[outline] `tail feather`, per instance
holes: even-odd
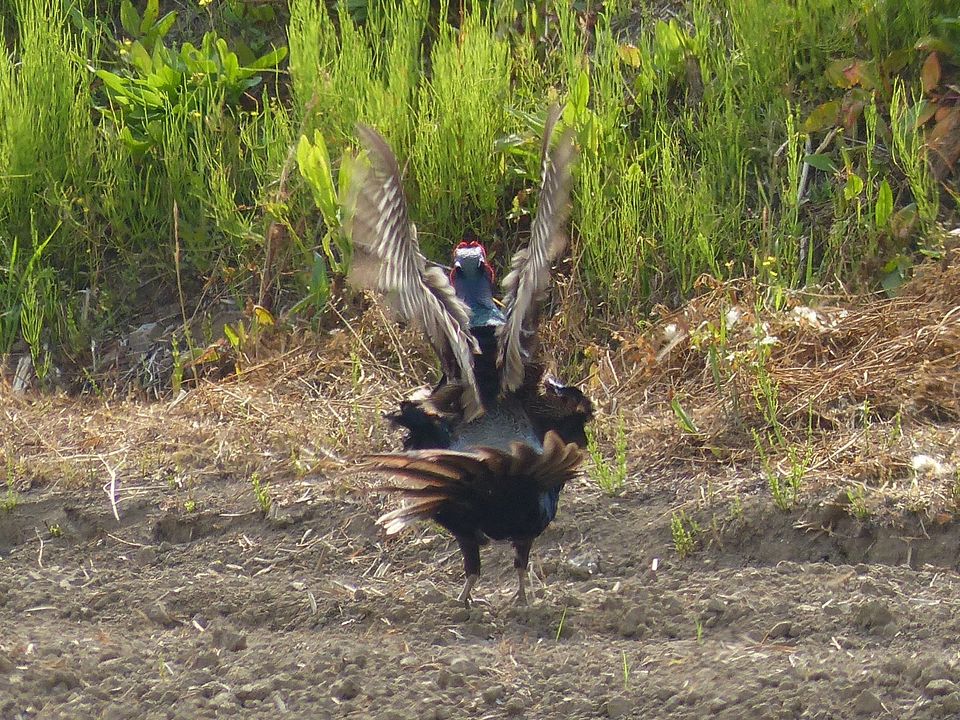
[[[483,447],[469,452],[445,450],[424,450],[367,456],[364,469],[390,478],[376,489],[400,494],[404,500],[403,506],[380,517],[377,521],[390,534],[394,534],[413,522],[434,517],[448,508],[455,507],[493,511],[510,504],[520,487],[533,485],[538,492],[555,492],[576,475],[582,458],[582,453],[575,443],[566,443],[553,431],[545,435],[543,451],[539,453],[527,444],[513,443],[509,451]]]
[[[400,508],[384,514],[377,519],[377,524],[384,527],[387,535],[392,535],[401,531],[406,527],[419,521],[430,519],[441,507],[445,499],[443,495],[429,495],[406,501]]]

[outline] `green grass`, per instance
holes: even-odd
[[[604,454],[601,441],[594,426],[589,426],[587,430],[587,450],[593,462],[591,473],[592,477],[602,491],[607,495],[613,497],[621,494],[625,488],[628,470],[627,457],[627,440],[624,422],[622,415],[617,415],[613,429],[608,428],[607,434],[613,446],[613,455],[610,459]]]
[[[163,24],[168,8],[135,1],[136,16],[116,1],[12,0],[0,12],[0,225],[0,354],[22,339],[42,368],[49,352],[83,362],[91,341],[132,319],[143,286],[174,297],[178,274],[189,304],[210,291],[289,305],[309,295],[322,307],[329,283],[325,273],[342,271],[345,254],[336,245],[340,218],[316,208],[313,180],[290,168],[300,136],[324,139],[334,177],[352,151],[355,122],[372,123],[390,140],[407,169],[408,190],[423,247],[439,260],[467,228],[480,232],[499,263],[514,249],[534,207],[539,135],[547,103],[558,100],[581,145],[571,229],[575,277],[598,320],[611,321],[689,295],[702,274],[723,278],[748,274],[781,288],[828,281],[895,291],[916,257],[939,253],[938,224],[955,219],[955,206],[928,168],[916,119],[922,93],[919,78],[926,51],[912,49],[951,8],[942,0],[876,4],[870,0],[692,0],[674,20],[658,17],[650,7],[609,2],[587,18],[568,3],[524,4],[502,1],[466,6],[425,2],[352,4],[350,12],[309,0],[292,0],[279,14],[234,1],[210,16],[220,24],[197,33],[179,16]],[[866,68],[851,88],[835,70],[852,58]],[[287,19],[286,38],[264,34]],[[944,55],[945,83],[957,73]],[[840,104],[858,111],[837,120]],[[867,82],[879,67],[887,81]]]

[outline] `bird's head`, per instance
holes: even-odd
[[[457,245],[453,252],[451,275],[451,281],[455,287],[476,285],[479,281],[492,288],[494,281],[494,271],[487,258],[486,250],[480,242],[474,239],[466,239]]]

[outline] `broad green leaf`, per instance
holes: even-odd
[[[236,81],[240,76],[240,65],[237,57],[233,52],[229,52],[222,57],[222,72],[230,83],[236,82]]]
[[[831,100],[816,107],[804,121],[802,126],[802,130],[808,133],[821,131],[835,126],[841,105],[839,100]]]
[[[893,200],[892,191],[890,185],[885,178],[880,185],[875,208],[875,221],[878,228],[885,227],[889,221],[893,211]]]
[[[138,41],[134,41],[127,49],[132,63],[142,75],[149,74],[153,68],[153,60],[142,43]]]
[[[240,339],[237,333],[230,324],[225,324],[223,330],[225,336],[233,348],[236,350],[240,350]],[[240,327],[242,327],[241,323]]]
[[[141,18],[138,12],[130,0],[122,0],[120,7],[120,15],[121,23],[125,31],[133,38],[137,38],[140,34]]]
[[[156,22],[159,15],[159,0],[147,0],[147,4],[144,12],[142,21],[140,24],[140,30],[141,34],[147,33],[153,26]]]
[[[319,131],[315,131],[313,145],[309,142],[305,136],[301,136],[297,149],[297,161],[302,175],[308,181],[316,203],[329,229],[337,226],[336,219],[337,203],[329,157],[323,136]]]
[[[286,58],[288,50],[286,46],[281,46],[262,56],[253,62],[249,67],[252,69],[268,69],[276,67],[282,60]]]
[[[130,96],[130,89],[129,85],[130,81],[106,70],[99,69],[94,72],[104,83],[105,86],[116,93],[125,96]]]
[[[177,11],[170,11],[159,20],[154,27],[153,30],[158,40],[166,36],[177,20]]]
[[[863,189],[864,183],[860,176],[855,173],[851,172],[847,175],[847,180],[843,192],[845,199],[849,201],[859,196]]]
[[[823,154],[811,154],[804,157],[804,161],[811,166],[821,171],[831,173],[836,172],[837,169],[829,155]]]
[[[119,137],[122,143],[139,155],[147,151],[152,147],[152,143],[148,141],[135,138],[132,133],[129,127],[125,127],[120,130]]]

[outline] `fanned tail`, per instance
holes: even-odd
[[[518,484],[532,484],[540,493],[558,490],[576,475],[582,459],[582,453],[574,443],[565,443],[556,432],[547,432],[542,453],[523,443],[513,443],[509,451],[483,447],[470,452],[446,450],[428,450],[372,455],[365,459],[365,470],[389,477],[388,481],[375,489],[402,494],[404,505],[381,516],[377,521],[391,535],[420,520],[435,518],[438,513],[454,509],[464,512],[490,513],[509,503],[515,495]]]

